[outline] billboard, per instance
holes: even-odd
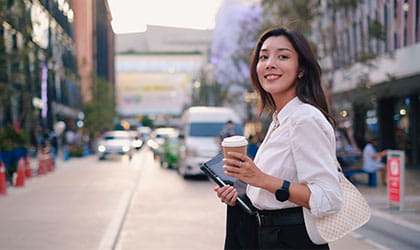
[[[180,115],[184,107],[189,105],[191,101],[190,87],[191,79],[190,75],[186,73],[154,72],[119,71],[117,75],[117,97],[118,111],[120,115],[125,116],[152,115]]]

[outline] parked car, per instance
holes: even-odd
[[[179,130],[174,128],[166,127],[162,128],[158,128],[156,129],[151,133],[147,142],[147,144],[154,154],[155,157],[160,155],[160,154],[162,150],[162,146],[165,142],[165,138],[169,136],[170,135],[174,135],[178,136],[179,134]]]
[[[176,133],[172,133],[174,134],[169,134],[164,140],[164,142],[161,147],[161,149],[159,152],[159,156],[161,167],[166,168],[177,168],[179,163],[180,153],[181,143],[179,139],[179,135]]]
[[[134,149],[133,144],[134,138],[131,132],[127,131],[113,130],[115,131],[111,131],[105,132],[101,140],[98,141],[97,145],[97,149],[99,156],[99,160],[105,159],[106,156],[111,155],[128,155],[131,160],[133,153]]]

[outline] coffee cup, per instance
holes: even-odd
[[[247,139],[243,136],[230,136],[232,137],[227,137],[223,139],[222,144],[221,143],[223,150],[225,159],[226,158],[234,158],[227,153],[229,152],[236,152],[241,153],[246,155],[247,153],[247,147],[248,143]]]

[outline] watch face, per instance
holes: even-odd
[[[282,201],[282,202],[288,200],[289,198],[289,190],[290,182],[286,180],[284,180],[282,187],[276,191],[275,195],[277,200]]]
[[[284,201],[285,201],[289,198],[289,194],[288,190],[280,189],[279,188],[276,192],[276,199],[283,202]]]

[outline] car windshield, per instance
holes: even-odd
[[[128,140],[132,139],[128,136],[121,136],[107,135],[109,136],[105,136],[104,139],[107,140]]]
[[[190,130],[189,134],[190,136],[203,137],[215,137],[221,132],[224,127],[226,123],[225,122],[221,123],[213,123],[210,122],[206,123],[191,123],[190,126]],[[242,131],[241,127],[237,124],[235,124],[235,131],[238,135],[242,135]]]

